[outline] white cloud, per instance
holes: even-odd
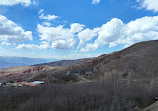
[[[44,15],[43,11],[44,13],[44,10],[42,8],[38,13],[40,14],[39,18],[41,19],[48,20],[48,21],[55,20],[56,18],[60,18],[58,16],[54,15]]]
[[[50,21],[55,19],[59,17],[55,15],[46,15],[46,16],[43,14],[42,14],[38,17],[41,19],[49,20]]]
[[[158,16],[155,16],[151,17],[147,16],[135,20],[125,24],[123,21],[117,18],[113,18],[108,22],[99,27],[91,29],[88,28],[84,29],[85,25],[77,23],[75,23],[71,24],[69,28],[66,28],[62,25],[56,26],[52,26],[50,22],[44,22],[41,24],[37,24],[37,29],[41,41],[45,41],[42,45],[26,44],[19,44],[17,48],[18,49],[25,48],[44,49],[48,48],[59,49],[68,49],[73,48],[76,44],[78,39],[79,39],[79,43],[77,49],[77,50],[84,51],[88,51],[95,50],[99,48],[108,44],[110,46],[108,47],[113,47],[117,45],[121,44],[125,47],[126,47],[135,43],[143,41],[152,40],[157,40],[158,38]],[[1,30],[1,24],[0,26],[0,31],[2,34],[7,32],[8,30],[5,31]],[[39,14],[43,14],[43,10],[39,10]],[[12,30],[8,32],[12,33],[14,33],[13,28]],[[11,40],[7,38],[6,38],[3,40]],[[25,32],[24,29],[23,32]],[[10,25],[5,25],[8,26]],[[11,27],[7,28],[8,29]]]
[[[45,41],[41,42],[42,44],[43,45],[38,45],[40,46],[33,44],[17,44],[19,45],[15,48],[20,49],[45,49],[50,48],[49,42]]]
[[[49,22],[43,22],[43,25],[46,26],[51,26],[51,23]]]
[[[37,45],[33,44],[17,44],[19,45],[15,48],[20,49],[37,49],[39,47]]]
[[[100,29],[98,28],[94,28],[96,29],[91,30],[87,28],[87,29],[84,30],[78,33],[78,37],[80,41],[79,44],[78,48],[82,45],[83,45],[87,42],[92,40],[92,39],[98,35],[99,34],[97,34]]]
[[[37,28],[40,35],[39,35],[41,38],[41,40],[54,41],[62,39],[60,40],[64,39],[62,40],[66,39],[73,38],[74,35],[73,34],[70,30],[71,29],[65,28],[64,29],[62,25],[60,25],[57,27],[49,27],[38,24]]]
[[[75,39],[71,38],[66,40],[61,40],[53,41],[52,44],[52,48],[57,49],[67,49],[73,47],[75,43]]]
[[[35,3],[35,1],[27,0],[0,0],[0,5],[2,5],[11,6],[20,4],[26,6],[28,6],[32,4],[33,3]]]
[[[82,30],[84,30],[82,29],[86,26],[78,23],[74,23],[72,24],[71,25],[71,32],[76,33],[76,32],[80,32]]]
[[[117,40],[122,37],[122,28],[124,25],[124,23],[119,19],[115,18],[105,24],[101,26],[103,27],[100,28],[100,31],[98,33],[98,37],[96,41],[95,42],[95,46],[97,46],[93,48],[95,49],[100,46],[102,46],[106,44],[110,43]]]
[[[118,39],[121,35],[120,35],[121,33],[121,29],[124,24],[123,23],[120,19],[115,18],[113,19],[105,24],[104,24],[99,28],[97,29],[98,31],[96,35],[98,35],[97,39],[93,42],[95,43],[87,44],[86,47],[81,49],[81,51],[84,51],[95,50],[100,47],[104,45],[114,41]]]
[[[115,18],[105,24],[101,26],[99,31],[98,32],[98,36],[94,43],[87,43],[86,46],[81,48],[81,51],[86,51],[95,50],[98,48],[107,44],[111,45],[109,46],[111,47],[115,46],[119,44],[123,44],[125,48],[126,47],[129,46],[135,43],[142,42],[140,41],[154,40],[158,40],[158,16],[150,17],[146,16],[148,17],[143,17],[130,22],[126,24],[125,24],[119,19]],[[82,42],[82,39],[81,40]]]
[[[114,43],[120,44],[119,43],[125,44],[125,46],[128,46],[133,44],[136,43],[143,41],[152,40],[157,40],[158,38],[158,16],[151,17],[145,16],[147,17],[143,17],[130,22],[123,27],[122,38]]]
[[[148,10],[153,10],[154,12],[158,12],[158,0],[137,0],[137,2],[140,2],[141,8],[146,8]]]
[[[33,5],[37,5],[37,2],[35,1],[32,2]]]
[[[79,29],[79,28],[76,30],[72,30],[72,27],[70,28],[64,28],[64,26],[60,25],[56,27],[46,26],[38,24],[37,29],[39,33],[39,38],[40,36],[41,40],[45,40],[52,43],[52,48],[57,49],[68,49],[74,46],[76,41],[74,37],[75,37],[75,32],[80,30]],[[75,26],[72,24],[71,24],[71,26]]]
[[[88,43],[90,44],[86,44],[86,47],[82,48],[81,49],[82,52],[85,52],[95,50],[100,47],[97,43],[92,44]]]
[[[41,14],[45,11],[42,9],[37,13]]]
[[[92,4],[96,4],[100,3],[100,0],[92,0]]]
[[[4,16],[0,15],[0,40],[3,41],[20,41],[27,40],[31,40],[33,39],[32,34],[32,32],[30,31],[26,31],[21,27],[16,24],[10,20],[9,20]]]
[[[7,42],[2,42],[1,45],[4,46],[10,46],[12,44]]]

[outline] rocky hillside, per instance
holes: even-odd
[[[8,82],[25,81],[42,80],[44,80],[47,76],[48,75],[55,72],[59,72],[59,70],[62,70],[66,68],[64,67],[70,66],[74,64],[80,63],[81,62],[86,60],[88,59],[80,59],[76,60],[65,60],[54,62],[49,63],[39,64],[32,66],[21,66],[8,68],[0,69],[0,82]],[[58,78],[57,79],[58,81]]]
[[[52,82],[54,77],[61,75],[60,77],[64,76],[68,71],[69,73],[69,75],[85,75],[89,77],[96,75],[95,77],[98,77],[104,79],[102,80],[107,79],[110,77],[114,77],[119,79],[121,78],[122,80],[125,79],[132,81],[136,81],[140,82],[141,80],[150,82],[152,78],[158,78],[158,41],[145,41],[147,42],[143,42],[135,44],[123,50],[109,54],[105,54],[100,56],[96,58],[86,60],[74,65],[72,65],[64,69],[54,73],[49,74],[49,75],[47,78],[49,82]]]
[[[46,71],[47,72],[49,70],[53,71],[51,72],[56,71],[62,69],[58,67],[41,66],[21,66],[19,67],[14,67],[10,68],[0,69],[0,82],[9,82],[24,81],[39,80],[40,80],[44,79],[47,75]]]

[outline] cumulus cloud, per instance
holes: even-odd
[[[44,46],[48,46],[46,47],[45,48],[62,49],[68,49],[74,47],[74,46],[76,42],[76,38],[74,37],[76,37],[78,32],[82,31],[84,28],[86,26],[78,23],[72,23],[70,26],[70,28],[64,28],[64,26],[63,25],[55,26],[51,26],[51,23],[47,21],[41,24],[37,24],[37,30],[39,34],[40,40],[43,41],[43,40],[51,44],[51,46],[49,46],[45,44],[39,46],[34,44],[19,44],[17,47],[17,49],[24,49],[28,48],[32,49],[30,48],[37,49],[44,49]],[[51,19],[47,18],[42,18],[47,16],[44,16],[44,11],[42,8],[38,13],[40,14],[40,18],[42,19],[53,20],[50,18]]]
[[[13,21],[9,20],[4,16],[0,15],[0,40],[3,41],[20,41],[27,40],[31,40],[33,39],[32,34],[32,32],[30,31],[26,31],[21,27],[14,23]]]
[[[85,52],[95,50],[100,47],[97,43],[92,44],[88,43],[87,45],[86,43],[86,47],[82,48],[81,49],[82,52]]]
[[[71,29],[65,28],[61,25],[60,25],[56,27],[49,27],[38,24],[37,29],[40,35],[39,35],[41,38],[41,40],[54,41],[62,39],[64,40],[65,39],[73,38],[73,33],[69,30]]]
[[[49,42],[45,41],[41,42],[42,44],[42,45],[28,44],[17,44],[19,45],[15,48],[20,49],[45,49],[50,48]]]
[[[84,30],[78,33],[78,37],[80,41],[79,44],[78,48],[83,45],[87,42],[92,40],[92,39],[98,35],[99,34],[97,34],[100,29],[101,28],[95,28],[92,30],[87,28],[87,29]]]
[[[10,46],[12,44],[7,42],[2,42],[1,45],[4,46]]]
[[[118,44],[121,43],[126,45],[124,46],[129,46],[135,43],[141,42],[142,41],[153,40],[157,40],[158,38],[158,16],[151,17],[145,16],[147,17],[143,17],[130,22],[123,27],[122,36],[121,34],[122,38],[120,38],[120,40],[114,42],[114,44]]]
[[[98,28],[96,32],[97,32],[94,36],[98,35],[97,39],[93,42],[95,43],[90,43],[86,45],[86,47],[81,49],[81,51],[84,51],[95,50],[100,47],[109,43],[117,40],[121,35],[121,28],[122,28],[124,24],[123,23],[120,19],[115,18],[113,19],[105,24],[104,24],[99,28]],[[81,42],[84,40],[80,40]]]
[[[82,30],[84,30],[82,29],[86,26],[85,25],[77,23],[73,23],[72,25],[71,23],[71,32],[76,33],[76,32],[80,32]]]
[[[38,5],[39,4],[35,1],[32,1],[33,6],[34,5]]]
[[[49,20],[50,21],[55,19],[59,17],[55,15],[46,15],[46,16],[43,14],[42,14],[38,17],[41,19]]]
[[[115,18],[105,24],[104,24],[101,26],[99,32],[98,30],[98,35],[96,40],[92,43],[87,43],[86,46],[81,48],[81,51],[86,51],[95,50],[98,48],[107,44],[111,47],[115,46],[119,44],[123,44],[125,48],[126,47],[136,43],[143,41],[152,40],[157,40],[158,38],[158,16],[151,17],[145,16],[147,17],[143,17],[130,22],[126,24],[124,24],[122,20]],[[79,40],[82,41],[82,40],[83,39]]]
[[[96,4],[100,3],[100,0],[92,0],[92,4]]]
[[[69,38],[71,39],[61,40],[53,41],[52,44],[52,48],[57,49],[67,49],[73,47],[75,43],[76,42],[74,38]]]
[[[0,0],[0,5],[2,5],[11,6],[20,4],[26,6],[28,6],[35,3],[35,1],[27,0]]]
[[[41,10],[40,9],[38,13],[41,14],[45,11],[42,9]]]
[[[88,51],[95,50],[102,46],[109,45],[109,47],[113,47],[117,45],[121,44],[125,47],[129,46],[135,43],[142,42],[140,41],[154,40],[158,39],[158,16],[155,16],[151,17],[148,16],[140,18],[125,24],[123,21],[117,18],[112,19],[108,22],[99,27],[93,29],[89,29],[89,28],[84,29],[85,25],[80,24],[78,23],[74,23],[70,25],[70,28],[64,28],[64,26],[60,25],[56,27],[54,27],[48,24],[49,25],[43,24],[44,25],[38,24],[37,29],[39,34],[40,40],[43,40],[48,42],[52,45],[49,47],[56,49],[68,49],[74,47],[77,42],[77,38],[79,41],[77,49],[83,51]]]
[[[81,30],[82,30],[83,25],[74,23],[75,24],[71,24],[70,28],[64,28],[64,26],[60,25],[56,27],[46,26],[39,24],[38,23],[37,29],[39,33],[39,38],[40,36],[41,40],[45,40],[52,43],[52,46],[51,47],[55,49],[68,49],[74,46],[76,41],[75,38],[76,33],[75,35],[75,33]],[[75,29],[73,28],[76,27]]]
[[[139,2],[141,6],[141,8],[144,8],[148,10],[153,10],[154,12],[158,12],[158,0],[137,0],[137,2]]]
[[[125,47],[127,47],[135,43],[141,42],[142,41],[153,40],[157,40],[158,38],[158,16],[155,16],[151,17],[147,16],[145,17],[139,18],[128,23],[124,23],[121,19],[115,18],[112,19],[108,22],[104,24],[100,27],[94,28],[93,29],[85,28],[85,25],[77,23],[75,23],[71,24],[69,28],[66,28],[62,25],[56,26],[52,26],[50,22],[44,22],[41,24],[37,24],[37,31],[42,42],[43,40],[42,45],[28,44],[18,44],[17,49],[25,48],[44,49],[48,48],[59,49],[67,49],[74,48],[78,44],[77,50],[84,51],[88,51],[95,50],[103,46],[108,45],[111,47],[121,44]],[[12,22],[8,25],[6,21],[10,21],[8,20],[0,22],[0,39],[7,41],[10,41],[18,39],[19,40],[32,39],[32,33],[28,31],[26,31]],[[39,10],[39,14],[43,14],[43,10]],[[10,27],[10,24],[14,24],[13,26],[11,25]],[[6,27],[1,27],[4,25]]]
[[[49,22],[43,22],[43,25],[46,26],[51,26],[51,23]]]
[[[48,21],[55,20],[56,18],[60,18],[58,16],[54,15],[44,15],[43,11],[44,13],[44,10],[42,8],[38,13],[40,14],[39,18],[41,19],[48,20]]]

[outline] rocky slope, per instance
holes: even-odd
[[[14,67],[10,68],[0,69],[0,82],[12,82],[23,81],[40,80],[44,79],[47,75],[48,74],[44,72],[47,72],[49,70],[53,71],[51,72],[56,71],[62,69],[58,67],[41,66],[21,66],[19,67]]]

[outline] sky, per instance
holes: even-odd
[[[112,52],[121,50],[134,44],[143,41],[154,40],[158,40],[158,0],[0,0],[0,56],[13,56],[20,57],[43,58],[70,59],[76,59],[83,58],[94,57],[98,56],[102,54],[107,54]]]

